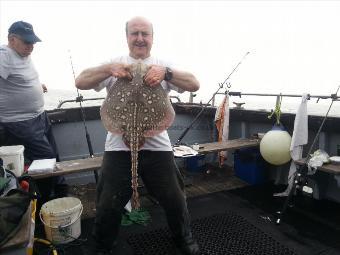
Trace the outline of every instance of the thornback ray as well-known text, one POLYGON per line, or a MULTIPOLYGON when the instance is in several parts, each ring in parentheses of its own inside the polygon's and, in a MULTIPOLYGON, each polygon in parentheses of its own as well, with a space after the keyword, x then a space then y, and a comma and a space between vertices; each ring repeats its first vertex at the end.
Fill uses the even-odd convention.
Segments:
POLYGON ((137 210, 140 206, 138 192, 138 152, 145 142, 145 138, 155 136, 168 128, 172 123, 175 117, 175 113, 168 96, 165 90, 160 86, 152 87, 144 83, 144 77, 150 67, 140 62, 131 65, 132 81, 125 78, 117 79, 116 83, 110 88, 107 96, 103 103, 100 112, 102 121, 105 129, 115 134, 121 134, 125 145, 130 148, 131 154, 132 189, 133 189, 132 202, 132 208, 137 210))

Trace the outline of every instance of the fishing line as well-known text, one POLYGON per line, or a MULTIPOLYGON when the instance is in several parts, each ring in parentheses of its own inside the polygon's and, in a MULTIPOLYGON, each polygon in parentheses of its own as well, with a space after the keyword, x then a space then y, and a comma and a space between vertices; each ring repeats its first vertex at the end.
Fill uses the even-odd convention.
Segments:
MULTIPOLYGON (((79 102, 81 112, 81 116, 83 124, 85 131, 86 139, 90 156, 92 159, 94 156, 93 149, 90 136, 87 128, 86 121, 86 117, 85 112, 82 106, 83 97, 84 96, 80 95, 79 90, 80 89, 76 88, 77 92, 77 95, 76 102, 79 102)), ((70 62, 72 69, 73 77, 75 82, 76 82, 76 78, 74 68, 71 53, 69 49, 69 54, 70 62)), ((95 171, 94 170, 94 174, 96 182, 97 182, 98 178, 98 173, 95 171)))
MULTIPOLYGON (((202 108, 190 124, 183 132, 176 141, 175 146, 179 145, 184 137, 194 124, 200 117, 203 112, 209 105, 209 104, 214 98, 218 93, 224 86, 231 76, 236 70, 237 68, 242 62, 245 58, 250 52, 246 52, 246 53, 234 68, 228 76, 224 81, 223 83, 219 83, 218 89, 217 90, 206 104, 202 106, 202 108)), ((227 84, 227 87, 228 89, 232 86, 229 84, 227 84)))

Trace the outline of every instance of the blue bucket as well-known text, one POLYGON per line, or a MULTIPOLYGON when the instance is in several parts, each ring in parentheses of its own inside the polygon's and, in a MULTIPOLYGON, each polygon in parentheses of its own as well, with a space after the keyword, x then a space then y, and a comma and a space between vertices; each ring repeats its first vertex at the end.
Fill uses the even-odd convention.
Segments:
POLYGON ((186 160, 186 168, 189 172, 198 173, 203 172, 205 168, 205 155, 204 155, 199 154, 191 157, 187 157, 186 160))

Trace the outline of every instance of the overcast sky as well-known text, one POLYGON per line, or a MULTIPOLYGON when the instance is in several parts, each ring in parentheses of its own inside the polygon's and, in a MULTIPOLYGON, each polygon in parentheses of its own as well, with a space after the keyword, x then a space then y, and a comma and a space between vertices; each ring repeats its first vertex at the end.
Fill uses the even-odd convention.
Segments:
POLYGON ((294 93, 329 94, 334 93, 340 81, 340 1, 173 1, 169 2, 161 1, 10 1, 0 0, 0 44, 7 44, 7 29, 14 21, 23 20, 33 24, 36 34, 42 39, 43 43, 37 43, 33 55, 34 62, 40 74, 41 79, 49 88, 69 90, 74 90, 74 81, 70 60, 70 52, 72 57, 76 75, 86 68, 99 64, 116 56, 128 53, 125 36, 125 22, 133 16, 145 16, 154 23, 154 43, 152 54, 172 62, 183 69, 193 72, 202 84, 196 100, 207 101, 217 88, 219 82, 223 82, 247 52, 250 52, 230 79, 232 91, 264 93, 294 93))

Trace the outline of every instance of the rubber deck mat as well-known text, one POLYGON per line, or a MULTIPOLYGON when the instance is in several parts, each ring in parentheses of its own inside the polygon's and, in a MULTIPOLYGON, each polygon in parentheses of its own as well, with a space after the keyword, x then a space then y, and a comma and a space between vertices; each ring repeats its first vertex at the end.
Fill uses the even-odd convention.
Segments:
MULTIPOLYGON (((264 232, 242 217, 231 211, 199 219, 192 221, 192 227, 193 233, 201 249, 201 254, 208 255, 265 255, 298 255, 295 251, 274 239, 272 236, 264 232)), ((139 255, 161 255, 174 254, 174 245, 172 241, 169 229, 165 227, 143 233, 129 235, 127 241, 134 250, 134 254, 139 255)))

